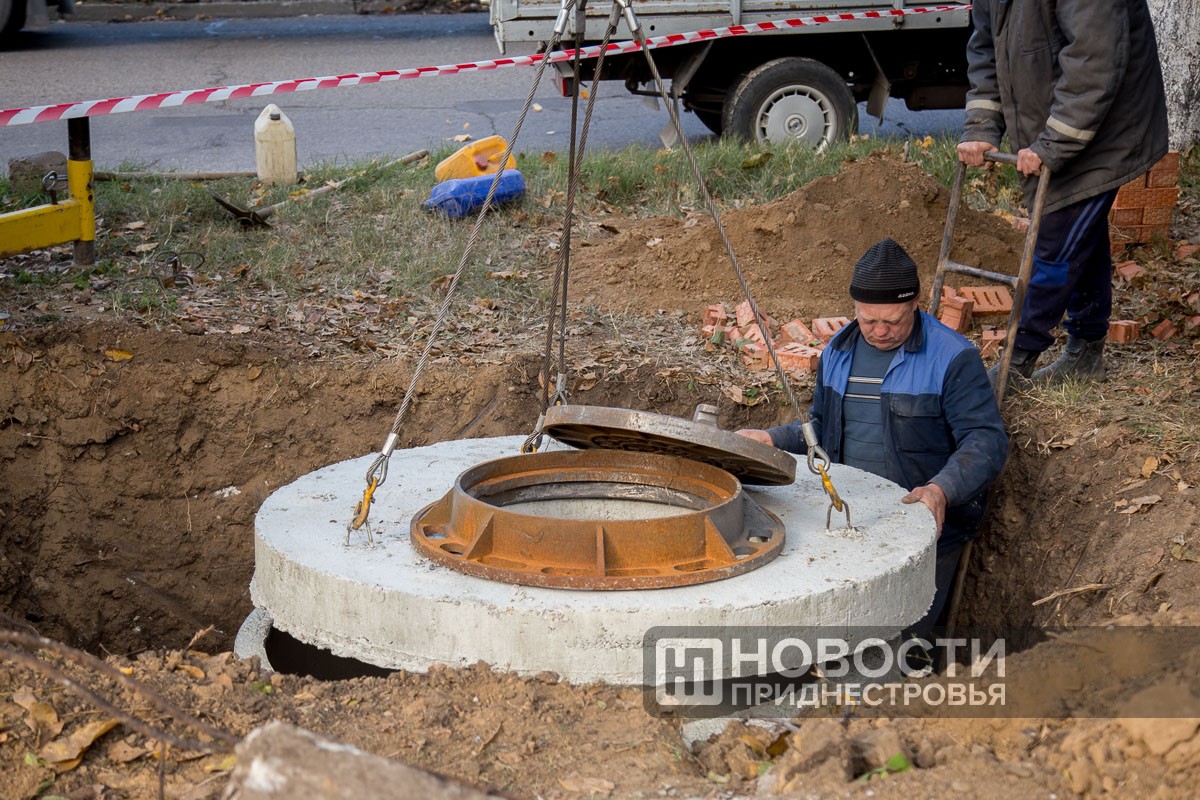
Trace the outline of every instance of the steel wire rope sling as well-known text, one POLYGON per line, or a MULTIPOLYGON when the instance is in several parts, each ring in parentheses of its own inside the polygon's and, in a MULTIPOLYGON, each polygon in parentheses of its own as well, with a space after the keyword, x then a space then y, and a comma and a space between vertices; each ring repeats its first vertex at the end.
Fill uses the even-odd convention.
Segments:
POLYGON ((621 17, 621 5, 613 3, 594 69, 582 126, 577 135, 578 105, 582 55, 586 23, 586 0, 578 0, 572 19, 575 42, 573 65, 573 82, 567 192, 563 229, 548 315, 542 375, 543 391, 542 406, 533 430, 521 447, 521 453, 534 453, 540 448, 544 435, 542 431, 546 413, 550 405, 567 405, 565 348, 567 321, 567 294, 570 270, 570 250, 574 217, 574 209, 583 155, 592 118, 606 53, 621 17), (552 348, 554 338, 556 312, 560 317, 558 325, 558 364, 553 394, 550 389, 552 348))
MULTIPOLYGON (((677 134, 708 211, 713 220, 744 295, 752 310, 755 322, 763 332, 768 330, 750 290, 728 236, 721 221, 720 213, 711 195, 679 119, 677 110, 669 95, 650 49, 645 46, 646 36, 629 0, 614 0, 614 6, 619 6, 635 41, 643 45, 642 50, 659 94, 667 108, 670 120, 677 134)), ((814 425, 805 410, 800 407, 786 374, 780 365, 772 339, 768 334, 763 338, 771 361, 790 404, 799 420, 807 449, 807 466, 810 471, 821 478, 823 488, 830 500, 826 520, 827 529, 834 510, 845 513, 847 529, 851 527, 850 505, 837 492, 828 474, 829 457, 818 441, 814 425)))
MULTIPOLYGON (((355 506, 352 519, 347 523, 346 540, 348 545, 351 531, 366 526, 368 543, 373 545, 373 534, 367 522, 375 491, 386 481, 389 460, 399 440, 399 434, 403 420, 411 404, 415 389, 427 365, 429 357, 447 319, 460 279, 473 252, 484 222, 491 207, 503 172, 500 168, 495 174, 471 231, 428 338, 424 346, 382 449, 366 473, 366 486, 362 498, 355 506)), ((513 133, 498 163, 502 165, 507 163, 533 101, 549 60, 544 58, 538 62, 528 95, 515 124, 513 133)), ((551 52, 556 48, 567 26, 569 16, 578 0, 563 0, 546 52, 551 52)))

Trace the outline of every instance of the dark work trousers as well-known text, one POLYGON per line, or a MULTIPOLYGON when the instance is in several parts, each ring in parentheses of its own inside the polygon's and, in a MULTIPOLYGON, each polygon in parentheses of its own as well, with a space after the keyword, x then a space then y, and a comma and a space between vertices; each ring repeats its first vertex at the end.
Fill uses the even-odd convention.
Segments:
POLYGON ((1108 214, 1116 194, 1116 189, 1075 203, 1043 216, 1036 244, 1032 273, 1023 304, 1015 345, 1019 349, 1041 353, 1055 341, 1052 332, 1066 314, 1065 330, 1071 337, 1093 342, 1106 336, 1112 304, 1111 281, 1112 267, 1108 223, 1108 214))
POLYGON ((931 607, 921 619, 909 627, 903 634, 904 638, 912 636, 928 639, 944 610, 952 590, 961 554, 966 542, 961 540, 944 547, 939 539, 936 554, 935 579, 935 594, 931 607))

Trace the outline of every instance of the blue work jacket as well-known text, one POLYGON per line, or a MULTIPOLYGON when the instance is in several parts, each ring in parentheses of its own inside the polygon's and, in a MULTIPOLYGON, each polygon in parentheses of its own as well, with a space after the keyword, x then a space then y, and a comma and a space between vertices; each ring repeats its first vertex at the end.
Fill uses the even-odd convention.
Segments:
MULTIPOLYGON (((1007 456, 1008 438, 978 350, 968 340, 924 312, 918 312, 914 327, 884 376, 880 400, 884 445, 885 478, 908 489, 935 482, 947 496, 947 510, 939 545, 944 548, 974 537, 981 519, 987 486, 999 475, 1007 456)), ((842 463, 843 403, 859 328, 856 320, 838 332, 822 353, 810 416, 820 443, 833 462, 842 463)), ((776 447, 801 455, 807 452, 799 421, 768 430, 776 447)))

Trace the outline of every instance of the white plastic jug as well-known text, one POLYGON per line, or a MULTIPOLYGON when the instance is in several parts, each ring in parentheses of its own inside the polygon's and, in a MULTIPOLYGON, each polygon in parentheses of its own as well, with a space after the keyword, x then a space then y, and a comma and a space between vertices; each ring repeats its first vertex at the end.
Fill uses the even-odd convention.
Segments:
POLYGON ((260 181, 268 185, 288 185, 297 183, 297 161, 295 135, 293 125, 286 115, 274 104, 268 104, 255 120, 255 146, 257 174, 260 181))

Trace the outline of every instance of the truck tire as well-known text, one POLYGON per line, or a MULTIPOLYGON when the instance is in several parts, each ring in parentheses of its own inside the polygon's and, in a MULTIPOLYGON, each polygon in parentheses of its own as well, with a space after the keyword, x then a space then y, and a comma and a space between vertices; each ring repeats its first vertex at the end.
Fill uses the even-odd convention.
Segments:
POLYGON ((10 43, 17 33, 24 27, 26 20, 26 0, 0 0, 0 46, 10 43))
POLYGON ((835 142, 847 140, 851 133, 857 132, 857 107, 845 80, 834 70, 813 59, 791 57, 768 61, 745 74, 729 91, 723 108, 723 129, 725 133, 748 142, 779 144, 794 142, 821 149, 835 142))

